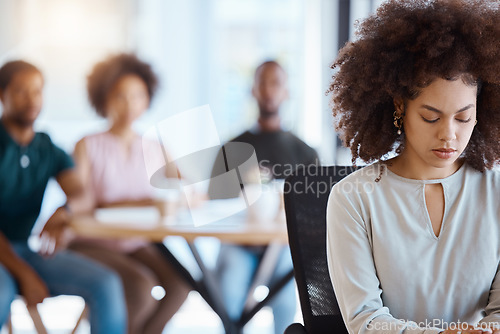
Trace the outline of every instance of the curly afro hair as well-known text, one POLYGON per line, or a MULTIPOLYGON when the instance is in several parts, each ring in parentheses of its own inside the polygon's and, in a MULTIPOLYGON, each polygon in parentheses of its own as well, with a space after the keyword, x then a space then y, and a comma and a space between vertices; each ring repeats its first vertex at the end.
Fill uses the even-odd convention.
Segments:
POLYGON ((99 116, 106 117, 106 103, 108 95, 115 85, 123 76, 133 74, 141 78, 146 84, 150 101, 151 101, 158 87, 158 79, 156 75, 153 71, 150 65, 138 59, 136 55, 132 54, 120 54, 110 57, 103 61, 96 64, 93 68, 87 79, 87 86, 88 96, 91 104, 95 109, 99 116))
POLYGON ((389 0, 379 7, 376 14, 371 16, 358 26, 355 39, 342 48, 331 68, 335 70, 328 92, 332 95, 332 106, 336 128, 345 145, 351 149, 353 165, 358 157, 368 163, 382 159, 391 152, 399 153, 404 146, 404 134, 399 137, 393 124, 394 99, 399 98, 406 101, 417 97, 420 89, 430 84, 435 78, 454 79, 461 77, 464 83, 478 85, 477 116, 478 123, 463 154, 465 161, 475 169, 482 171, 493 167, 500 159, 500 2, 496 0, 389 0))

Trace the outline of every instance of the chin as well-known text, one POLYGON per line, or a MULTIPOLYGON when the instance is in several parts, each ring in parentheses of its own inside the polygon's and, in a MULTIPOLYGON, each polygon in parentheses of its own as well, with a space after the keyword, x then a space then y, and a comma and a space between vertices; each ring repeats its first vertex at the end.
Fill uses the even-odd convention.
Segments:
POLYGON ((270 118, 275 116, 278 115, 277 107, 276 109, 275 107, 270 105, 266 105, 264 109, 261 110, 262 116, 264 116, 266 118, 270 118))
POLYGON ((23 118, 16 118, 15 121, 16 124, 21 127, 29 127, 33 126, 34 122, 35 122, 37 117, 31 118, 25 117, 23 118))
POLYGON ((443 169, 450 168, 454 167, 458 160, 458 158, 454 159, 443 160, 439 159, 439 160, 434 159, 431 161, 429 161, 429 165, 434 167, 435 168, 443 169))

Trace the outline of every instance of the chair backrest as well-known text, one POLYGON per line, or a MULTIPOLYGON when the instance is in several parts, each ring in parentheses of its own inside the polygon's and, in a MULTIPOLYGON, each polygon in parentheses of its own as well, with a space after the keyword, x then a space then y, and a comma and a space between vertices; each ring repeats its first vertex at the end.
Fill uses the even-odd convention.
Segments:
POLYGON ((309 166, 298 170, 286 179, 284 192, 286 217, 289 241, 298 291, 303 315, 305 329, 310 334, 333 333, 348 333, 341 316, 328 271, 326 251, 326 210, 328 198, 333 185, 356 169, 352 166, 331 166, 327 167, 315 166, 309 166))

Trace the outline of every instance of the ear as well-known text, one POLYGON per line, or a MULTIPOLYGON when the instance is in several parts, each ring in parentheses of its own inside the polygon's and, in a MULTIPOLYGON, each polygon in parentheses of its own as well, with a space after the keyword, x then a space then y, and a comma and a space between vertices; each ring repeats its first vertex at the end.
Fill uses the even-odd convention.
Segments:
POLYGON ((404 115, 405 109, 405 104, 403 99, 401 98, 394 98, 393 101, 395 109, 398 115, 404 115))

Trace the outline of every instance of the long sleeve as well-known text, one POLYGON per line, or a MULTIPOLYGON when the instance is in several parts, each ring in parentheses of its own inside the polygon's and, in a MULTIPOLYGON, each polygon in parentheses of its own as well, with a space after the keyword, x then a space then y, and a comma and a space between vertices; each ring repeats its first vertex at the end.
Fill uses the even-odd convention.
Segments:
POLYGON ((439 333, 442 328, 421 327, 407 319, 395 319, 391 314, 389 309, 383 305, 381 296, 383 292, 381 288, 373 258, 370 236, 370 231, 365 224, 362 210, 359 204, 332 190, 327 210, 327 251, 329 271, 340 308, 349 333, 392 334, 401 333, 430 334, 439 333))
POLYGON ((475 325, 480 321, 490 323, 498 322, 500 318, 500 242, 500 208, 498 204, 500 184, 500 174, 494 171, 478 172, 466 165, 454 174, 444 179, 426 180, 407 179, 387 171, 378 182, 373 181, 382 171, 376 163, 351 174, 333 187, 330 197, 327 212, 327 250, 330 275, 346 325, 351 333, 389 334, 404 333, 432 333, 464 323, 475 325), (434 233, 427 210, 425 198, 425 186, 432 183, 441 183, 444 192, 445 208, 441 231, 438 236, 434 233))
POLYGON ((486 315, 480 322, 481 324, 485 324, 487 327, 491 327, 491 325, 495 325, 500 327, 500 264, 499 266, 494 281, 493 281, 489 296, 487 308, 486 306, 485 311, 486 315))

